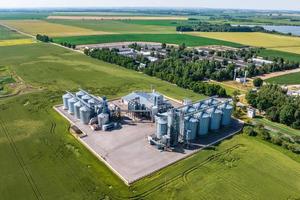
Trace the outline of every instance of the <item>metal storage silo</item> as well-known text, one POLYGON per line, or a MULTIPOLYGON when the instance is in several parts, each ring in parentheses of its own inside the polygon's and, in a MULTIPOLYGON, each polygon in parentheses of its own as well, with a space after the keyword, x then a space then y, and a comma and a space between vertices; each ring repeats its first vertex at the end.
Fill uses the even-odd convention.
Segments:
POLYGON ((221 121, 222 126, 226 126, 230 125, 232 118, 231 118, 233 110, 233 106, 228 104, 225 104, 221 107, 223 112, 222 119, 222 123, 221 121))
POLYGON ((200 114, 199 119, 198 132, 198 136, 203 136, 208 134, 209 129, 210 115, 204 112, 200 114))
POLYGON ((89 98, 88 103, 90 106, 90 107, 94 107, 96 105, 96 101, 94 99, 90 99, 89 98))
POLYGON ((83 106, 81 102, 79 101, 75 103, 74 106, 74 113, 77 119, 80 119, 80 108, 83 106))
POLYGON ((72 97, 73 96, 68 93, 67 93, 62 96, 63 100, 63 108, 64 110, 68 110, 69 108, 68 104, 68 100, 72 98, 72 97))
POLYGON ((220 129, 221 122, 222 116, 222 111, 216 108, 214 108, 210 110, 211 119, 210 126, 210 130, 215 131, 219 129, 220 129))
POLYGON ((98 123, 99 127, 103 127, 101 126, 105 125, 109 123, 109 114, 103 113, 102 113, 97 116, 98 118, 98 123))
POLYGON ((192 106, 197 110, 199 110, 201 107, 201 102, 197 103, 192 106))
POLYGON ((163 135, 167 135, 167 131, 168 129, 167 125, 168 123, 166 118, 164 117, 156 117, 156 134, 157 138, 161 139, 163 135))
POLYGON ((89 95, 84 95, 83 97, 82 95, 82 100, 86 102, 87 104, 88 102, 91 98, 89 95))
POLYGON ((74 114, 75 110, 74 104, 78 101, 76 98, 72 98, 68 100, 68 111, 70 114, 74 114))
POLYGON ((76 94, 77 97, 81 99, 85 94, 83 91, 78 91, 76 94))
POLYGON ((197 133, 198 124, 198 120, 194 118, 190 118, 189 123, 189 129, 191 132, 190 138, 188 139, 192 140, 196 139, 197 133))
POLYGON ((80 109, 80 121, 84 124, 88 124, 90 120, 91 112, 91 110, 86 106, 82 106, 80 109))

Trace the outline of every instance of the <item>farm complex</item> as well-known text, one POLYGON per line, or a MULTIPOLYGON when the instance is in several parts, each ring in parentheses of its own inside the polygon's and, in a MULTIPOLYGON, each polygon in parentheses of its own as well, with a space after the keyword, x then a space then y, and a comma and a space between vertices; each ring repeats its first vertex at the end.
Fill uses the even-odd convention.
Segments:
POLYGON ((106 199, 131 200, 146 199, 275 199, 300 199, 300 126, 299 37, 296 29, 300 26, 299 11, 275 11, 212 9, 155 9, 151 8, 53 9, 0 10, 0 200, 92 199, 106 199), (279 30, 287 27, 289 32, 279 30))

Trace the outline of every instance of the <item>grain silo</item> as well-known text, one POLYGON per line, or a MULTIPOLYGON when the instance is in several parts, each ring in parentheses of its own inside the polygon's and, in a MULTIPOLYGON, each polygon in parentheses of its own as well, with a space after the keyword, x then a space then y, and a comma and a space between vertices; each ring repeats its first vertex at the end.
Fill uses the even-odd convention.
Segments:
POLYGON ((231 116, 233 111, 233 106, 226 103, 225 104, 221 106, 221 109, 223 113, 222 118, 222 123, 221 121, 222 126, 227 126, 231 124, 231 120, 232 120, 231 116))
POLYGON ((156 137, 159 139, 163 138, 162 137, 162 136, 167 135, 168 125, 168 123, 166 117, 165 117, 159 116, 161 117, 156 117, 156 137))
POLYGON ((69 99, 68 102, 68 111, 70 114, 74 114, 75 110, 74 104, 79 101, 74 97, 74 98, 69 99))
POLYGON ((191 141, 191 140, 195 140, 197 135, 198 120, 192 117, 186 121, 187 126, 186 129, 186 140, 191 141))
POLYGON ((63 100, 63 108, 64 110, 68 110, 69 108, 68 104, 68 100, 72 98, 72 95, 68 93, 67 93, 62 96, 63 100))
POLYGON ((83 97, 82 95, 82 100, 86 102, 87 104, 88 102, 91 98, 89 95, 84 95, 83 97))
POLYGON ((216 108, 214 108, 210 110, 211 121, 210 122, 210 130, 215 131, 220 129, 222 116, 222 111, 216 108))
POLYGON ((198 136, 204 136, 208 134, 209 129, 210 115, 204 112, 203 112, 201 113, 200 113, 198 117, 199 117, 198 133, 198 136))
POLYGON ((97 116, 98 118, 98 123, 99 127, 103 127, 101 126, 105 125, 109 123, 109 114, 103 113, 102 113, 97 116))
POLYGON ((96 101, 96 100, 92 98, 88 100, 88 103, 91 108, 95 106, 97 102, 96 101))
POLYGON ((80 92, 79 90, 76 94, 76 98, 77 97, 81 99, 85 94, 84 92, 80 90, 80 92))
POLYGON ((74 106, 74 113, 76 118, 79 119, 80 119, 80 108, 84 105, 79 101, 75 103, 74 106))
POLYGON ((91 112, 91 110, 86 106, 82 106, 80 109, 80 121, 84 124, 88 124, 90 120, 91 112))

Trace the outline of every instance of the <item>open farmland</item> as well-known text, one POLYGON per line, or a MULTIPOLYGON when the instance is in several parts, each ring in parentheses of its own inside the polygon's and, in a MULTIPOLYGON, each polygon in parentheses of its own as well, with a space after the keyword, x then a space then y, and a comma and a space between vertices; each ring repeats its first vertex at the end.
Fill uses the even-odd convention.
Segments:
POLYGON ((283 36, 281 35, 262 33, 233 33, 225 32, 221 33, 213 32, 191 32, 193 33, 188 33, 191 35, 205 37, 222 40, 239 43, 241 44, 259 47, 264 47, 269 49, 300 54, 300 37, 283 36))
POLYGON ((268 59, 276 57, 281 57, 287 60, 298 62, 300 62, 300 55, 298 54, 286 52, 273 50, 267 49, 263 49, 262 51, 261 49, 259 54, 260 56, 268 58, 268 59))
POLYGON ((3 46, 9 46, 20 45, 31 44, 36 42, 35 40, 31 39, 12 39, 8 40, 0 40, 0 47, 3 46))
POLYGON ((275 199, 300 198, 300 171, 299 158, 290 157, 284 150, 280 151, 252 138, 241 136, 237 136, 227 141, 222 142, 215 150, 206 150, 161 171, 136 183, 130 187, 126 187, 114 174, 91 154, 68 133, 68 123, 61 117, 53 111, 52 106, 60 102, 63 90, 81 87, 93 90, 97 95, 106 95, 110 98, 119 97, 132 90, 146 89, 153 85, 157 90, 174 98, 190 97, 195 100, 203 97, 192 92, 130 70, 102 62, 51 44, 37 43, 38 44, 4 47, 0 48, 0 63, 9 66, 27 82, 45 90, 0 101, 0 159, 6 161, 0 163, 0 180, 6 183, 0 185, 2 199, 99 199, 195 199, 199 198, 212 199, 275 199))
POLYGON ((1 23, 14 28, 18 30, 35 36, 37 34, 45 34, 49 36, 60 36, 81 35, 100 34, 108 34, 108 33, 101 31, 95 31, 83 28, 65 25, 50 23, 45 21, 39 20, 4 20, 6 21, 1 21, 1 23))
MULTIPOLYGON (((127 20, 57 20, 51 19, 53 20, 47 20, 47 21, 52 23, 81 28, 87 29, 95 31, 101 31, 115 33, 123 34, 130 33, 158 33, 156 34, 163 33, 174 33, 176 32, 176 28, 171 26, 163 26, 159 23, 155 24, 143 24, 127 23, 127 20)), ((156 21, 160 22, 159 20, 156 21)))
POLYGON ((5 27, 0 25, 0 40, 18 39, 25 38, 26 38, 26 37, 14 31, 10 30, 9 29, 5 27))
POLYGON ((300 72, 296 72, 298 73, 293 73, 284 75, 271 78, 266 80, 266 81, 270 83, 274 83, 284 85, 293 85, 300 84, 300 72))
POLYGON ((106 16, 108 15, 100 16, 92 16, 82 15, 84 16, 76 15, 72 15, 74 16, 68 15, 52 15, 47 17, 49 19, 58 19, 77 20, 187 20, 188 18, 189 17, 177 16, 134 16, 130 15, 126 16, 106 16))
POLYGON ((124 34, 120 35, 106 35, 100 36, 98 35, 84 36, 64 37, 54 38, 54 42, 59 43, 66 42, 78 45, 91 44, 105 43, 124 42, 142 41, 147 42, 155 42, 173 44, 179 44, 179 45, 184 43, 188 46, 195 46, 218 45, 222 45, 234 47, 240 47, 240 44, 219 40, 202 37, 193 36, 181 34, 124 34))

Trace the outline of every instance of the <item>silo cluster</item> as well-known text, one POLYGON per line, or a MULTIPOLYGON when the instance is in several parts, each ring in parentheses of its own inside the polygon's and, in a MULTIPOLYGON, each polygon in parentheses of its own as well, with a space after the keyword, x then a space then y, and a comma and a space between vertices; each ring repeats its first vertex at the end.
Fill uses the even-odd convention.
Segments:
POLYGON ((63 102, 63 106, 64 110, 67 110, 69 114, 73 115, 76 119, 80 120, 81 123, 86 124, 92 125, 96 124, 101 130, 103 126, 109 125, 110 121, 110 111, 107 103, 106 98, 102 98, 96 97, 93 95, 83 90, 81 90, 75 93, 75 94, 68 92, 62 96, 63 102))
POLYGON ((181 141, 187 143, 199 138, 203 137, 207 135, 211 132, 218 132, 222 127, 229 126, 231 123, 233 107, 230 103, 230 100, 222 101, 215 98, 211 98, 206 100, 195 103, 191 103, 186 100, 183 106, 179 108, 173 109, 166 113, 161 114, 156 116, 156 138, 159 139, 164 135, 168 135, 168 138, 170 138, 170 146, 176 145, 178 141, 181 141))

